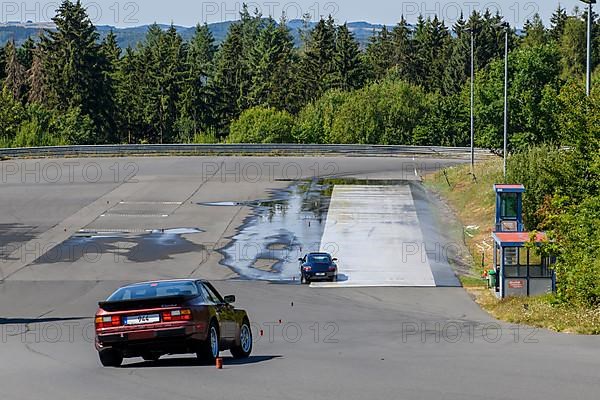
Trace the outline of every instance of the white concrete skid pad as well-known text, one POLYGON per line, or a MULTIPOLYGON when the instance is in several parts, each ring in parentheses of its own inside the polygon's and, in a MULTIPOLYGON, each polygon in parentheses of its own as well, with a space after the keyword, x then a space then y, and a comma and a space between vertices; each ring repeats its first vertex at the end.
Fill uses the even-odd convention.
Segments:
POLYGON ((332 252, 339 260, 339 281, 332 284, 319 284, 315 286, 398 286, 431 287, 436 285, 427 254, 423 251, 413 251, 423 247, 424 240, 410 186, 407 184, 390 186, 366 186, 358 185, 336 186, 333 192, 321 245, 322 250, 332 252))

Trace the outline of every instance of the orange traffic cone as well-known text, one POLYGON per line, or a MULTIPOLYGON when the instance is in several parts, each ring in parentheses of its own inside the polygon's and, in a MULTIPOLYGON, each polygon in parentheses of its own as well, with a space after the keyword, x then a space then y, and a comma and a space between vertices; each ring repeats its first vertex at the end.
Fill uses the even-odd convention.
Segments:
POLYGON ((222 369, 223 367, 223 359, 219 357, 217 358, 216 359, 216 368, 218 369, 222 369))

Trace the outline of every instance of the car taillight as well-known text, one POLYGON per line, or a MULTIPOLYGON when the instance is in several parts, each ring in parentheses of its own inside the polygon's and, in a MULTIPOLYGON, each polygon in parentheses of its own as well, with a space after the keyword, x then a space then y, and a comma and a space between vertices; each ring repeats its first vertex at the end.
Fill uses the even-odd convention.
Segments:
POLYGON ((184 321, 188 321, 192 319, 191 310, 189 309, 179 309, 181 310, 177 310, 167 311, 163 312, 162 315, 163 322, 184 321))
POLYGON ((311 271, 312 268, 309 266, 307 267, 303 267, 303 270, 306 271, 306 272, 311 271))
POLYGON ((330 266, 329 269, 330 272, 332 272, 336 270, 336 267, 332 266, 330 266))
POLYGON ((121 325, 121 320, 120 316, 96 316, 95 321, 96 329, 101 329, 111 327, 116 327, 121 325))

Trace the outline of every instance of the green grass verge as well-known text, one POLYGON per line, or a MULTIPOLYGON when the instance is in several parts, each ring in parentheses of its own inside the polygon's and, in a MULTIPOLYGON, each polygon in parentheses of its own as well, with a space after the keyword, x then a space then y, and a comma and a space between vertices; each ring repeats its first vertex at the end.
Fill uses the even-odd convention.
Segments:
POLYGON ((470 172, 470 165, 450 168, 425 177, 425 184, 444 198, 464 226, 466 243, 473 258, 471 275, 459 277, 464 287, 481 307, 496 318, 511 323, 528 325, 560 332, 600 335, 600 308, 594 309, 559 303, 553 295, 524 298, 511 298, 500 300, 488 289, 485 280, 480 278, 483 270, 491 267, 493 251, 491 235, 495 214, 495 195, 493 191, 493 183, 503 183, 502 160, 490 160, 476 164, 474 180, 470 172))

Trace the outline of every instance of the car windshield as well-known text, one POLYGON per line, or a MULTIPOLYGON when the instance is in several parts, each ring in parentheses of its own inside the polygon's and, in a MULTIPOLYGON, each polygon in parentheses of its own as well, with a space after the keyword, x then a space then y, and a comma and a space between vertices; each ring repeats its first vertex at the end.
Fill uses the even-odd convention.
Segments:
POLYGON ((331 261, 331 259, 329 255, 319 254, 308 255, 308 261, 312 263, 330 263, 331 261))
POLYGON ((198 295, 198 289, 194 282, 158 282, 154 283, 147 283, 124 287, 119 289, 109 297, 107 301, 117 301, 139 299, 146 299, 182 295, 189 296, 198 295))

